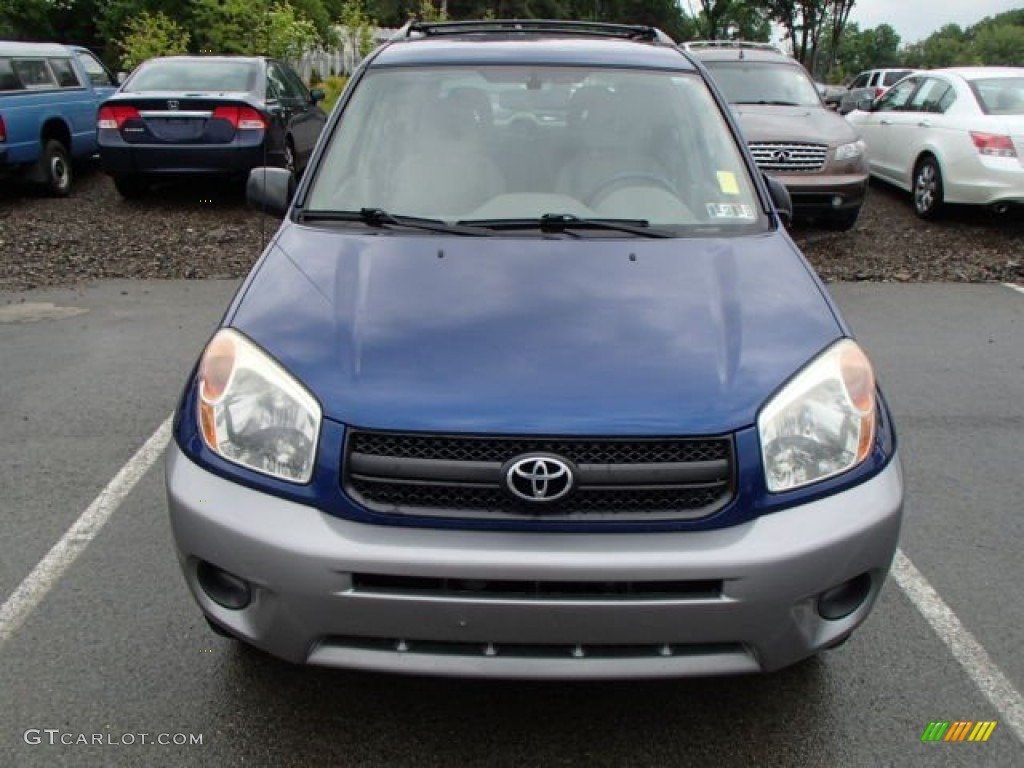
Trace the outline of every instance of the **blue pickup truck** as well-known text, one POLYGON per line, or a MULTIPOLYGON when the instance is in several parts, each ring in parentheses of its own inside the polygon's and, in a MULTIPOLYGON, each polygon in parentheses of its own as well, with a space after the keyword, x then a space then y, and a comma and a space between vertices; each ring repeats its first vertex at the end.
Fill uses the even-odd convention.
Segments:
POLYGON ((72 159, 90 156, 96 152, 96 122, 98 106, 117 90, 116 79, 92 53, 82 47, 59 45, 0 41, 0 176, 21 175, 28 181, 40 184, 52 195, 65 196, 70 193, 72 181, 72 159))

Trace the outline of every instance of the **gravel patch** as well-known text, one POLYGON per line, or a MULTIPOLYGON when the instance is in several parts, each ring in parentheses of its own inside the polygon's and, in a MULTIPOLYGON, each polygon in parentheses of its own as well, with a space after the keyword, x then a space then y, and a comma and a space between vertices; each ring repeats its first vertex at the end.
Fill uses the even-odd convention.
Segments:
MULTIPOLYGON (((6 179, 0 188, 0 290, 18 290, 70 284, 98 278, 237 278, 245 275, 261 252, 261 243, 275 231, 277 221, 246 209, 240 185, 212 185, 206 181, 163 188, 141 201, 125 201, 116 193, 110 180, 91 163, 79 169, 73 197, 61 200, 42 197, 6 179)), ((792 235, 825 281, 917 281, 1024 282, 1024 216, 1019 211, 997 218, 985 210, 954 209, 939 223, 922 222, 913 215, 908 195, 885 185, 873 184, 858 224, 852 232, 832 233, 799 223, 792 235)))

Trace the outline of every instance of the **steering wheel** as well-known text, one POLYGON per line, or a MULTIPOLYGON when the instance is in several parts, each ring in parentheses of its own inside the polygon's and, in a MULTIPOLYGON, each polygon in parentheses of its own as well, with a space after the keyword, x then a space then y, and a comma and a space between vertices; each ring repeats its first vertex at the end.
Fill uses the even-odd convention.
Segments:
POLYGON ((674 185, 665 177, 659 174, 642 172, 626 172, 605 180, 595 187, 583 200, 585 205, 592 207, 610 194, 613 190, 629 182, 646 181, 678 197, 678 192, 674 185))

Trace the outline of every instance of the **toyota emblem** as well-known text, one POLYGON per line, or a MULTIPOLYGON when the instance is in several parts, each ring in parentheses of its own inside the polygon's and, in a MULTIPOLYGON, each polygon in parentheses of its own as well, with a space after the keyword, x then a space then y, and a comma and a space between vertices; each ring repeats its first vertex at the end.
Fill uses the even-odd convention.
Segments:
POLYGON ((529 455, 514 459, 505 468, 505 482, 510 492, 520 499, 531 502, 553 502, 566 496, 574 488, 575 474, 572 467, 567 461, 552 455, 529 455))
POLYGON ((178 100, 168 100, 167 105, 168 110, 174 111, 178 110, 180 105, 178 100))

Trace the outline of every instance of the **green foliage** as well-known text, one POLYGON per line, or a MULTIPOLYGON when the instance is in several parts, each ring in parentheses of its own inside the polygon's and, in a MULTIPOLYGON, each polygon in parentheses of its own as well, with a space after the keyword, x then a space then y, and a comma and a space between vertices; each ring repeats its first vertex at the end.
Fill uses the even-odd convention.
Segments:
POLYGON ((180 25, 160 12, 153 14, 144 12, 128 21, 125 27, 125 34, 119 44, 122 66, 129 71, 151 57, 187 53, 190 36, 180 25))
POLYGON ((254 39, 251 39, 249 53, 258 53, 285 60, 298 59, 303 53, 317 45, 321 41, 315 25, 310 19, 300 16, 295 8, 283 2, 277 2, 264 16, 258 25, 259 29, 254 39))
POLYGON ((346 42, 347 46, 357 51, 359 58, 365 57, 374 48, 373 30, 376 25, 374 20, 367 11, 362 0, 345 0, 342 6, 339 21, 345 29, 346 42))
POLYGON ((321 104, 322 109, 329 113, 334 107, 348 82, 348 78, 344 76, 330 76, 323 82, 321 86, 327 96, 321 104))
POLYGON ((418 11, 410 15, 422 21, 429 22, 439 22, 449 20, 448 5, 446 0, 440 0, 439 4, 435 5, 431 0, 421 0, 418 11))

